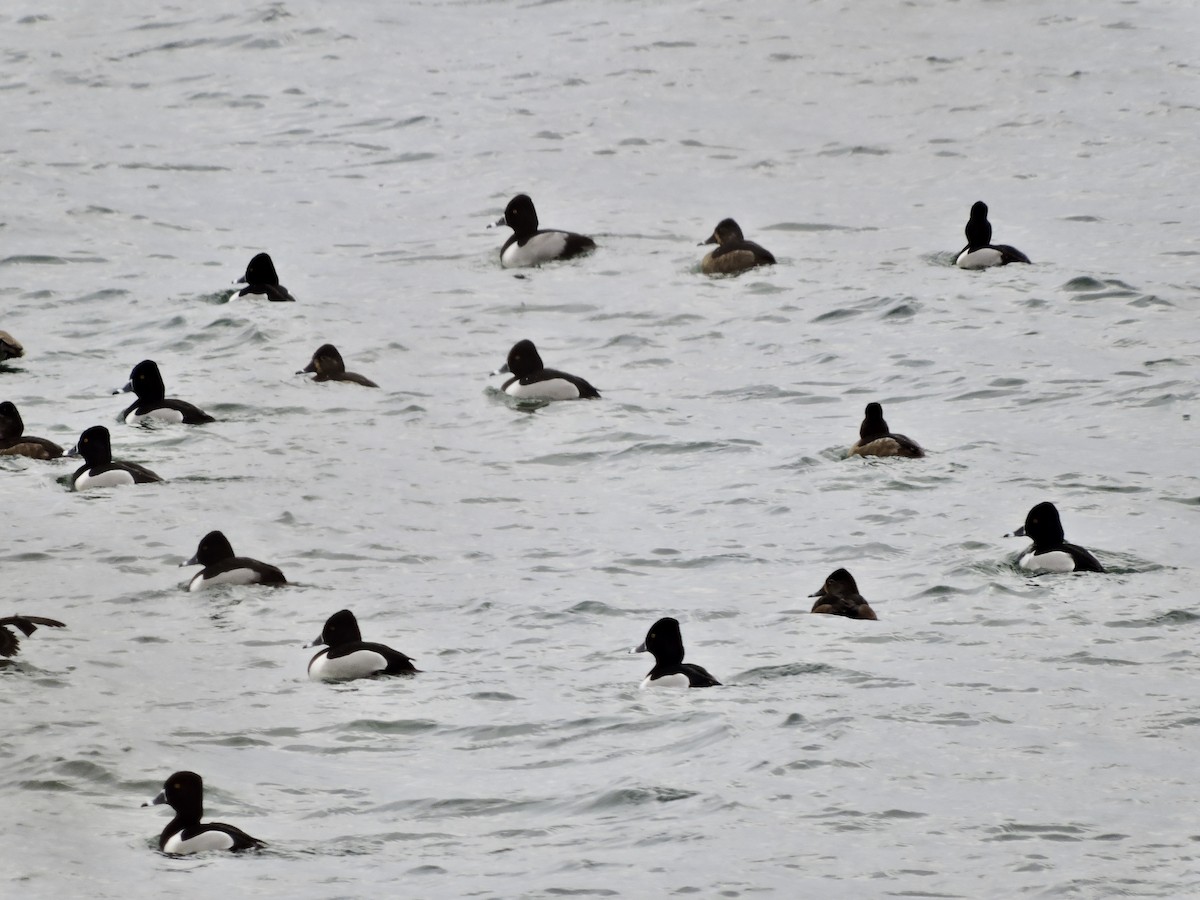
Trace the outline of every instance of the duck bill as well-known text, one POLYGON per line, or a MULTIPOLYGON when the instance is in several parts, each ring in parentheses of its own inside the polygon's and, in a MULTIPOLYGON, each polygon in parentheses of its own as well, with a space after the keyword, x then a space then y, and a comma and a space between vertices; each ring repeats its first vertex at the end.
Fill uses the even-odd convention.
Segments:
POLYGON ((490 374, 493 375, 510 374, 510 369, 507 362, 490 374))
POLYGON ((161 805, 166 803, 165 789, 157 794, 153 799, 142 804, 142 808, 150 806, 161 805))
POLYGON ((647 652, 646 643, 644 641, 635 647, 630 649, 628 653, 638 653, 647 652))
POLYGON ((1015 537, 1026 537, 1026 532, 1024 526, 1021 526, 1008 535, 1006 536, 1015 537))
POLYGON ((507 224, 505 216, 501 216, 497 221, 493 223, 488 226, 490 228, 503 226, 507 224))
POLYGON ((314 640, 304 646, 304 649, 310 649, 314 647, 323 646, 325 645, 325 641, 323 640, 322 636, 318 635, 314 640))
POLYGON ((315 362, 310 361, 310 362, 304 369, 300 370, 297 374, 301 374, 314 373, 317 371, 315 362))
POLYGON ((178 567, 186 567, 191 566, 200 565, 197 556, 194 556, 180 563, 178 567))
POLYGON ((65 456, 75 458, 77 458, 81 455, 79 451, 78 445, 73 445, 71 449, 66 452, 65 456))

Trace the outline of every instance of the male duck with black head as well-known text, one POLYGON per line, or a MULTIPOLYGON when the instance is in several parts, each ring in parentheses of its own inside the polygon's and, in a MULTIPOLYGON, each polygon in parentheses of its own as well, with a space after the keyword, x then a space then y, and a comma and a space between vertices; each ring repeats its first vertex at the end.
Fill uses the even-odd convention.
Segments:
POLYGON ((887 422, 883 419, 882 406, 876 402, 871 402, 866 406, 864 419, 860 427, 860 439, 848 450, 848 456, 895 456, 911 458, 921 458, 926 454, 916 442, 904 435, 890 432, 887 422))
POLYGON ((188 585, 188 590, 194 592, 216 585, 227 584, 245 585, 250 584, 282 585, 288 583, 279 567, 254 559, 236 556, 229 541, 221 531, 212 531, 202 538, 193 557, 181 563, 180 567, 199 565, 205 567, 193 576, 188 585))
POLYGON ((18 455, 41 460, 55 459, 63 456, 63 447, 45 438, 25 435, 23 420, 14 404, 9 401, 5 401, 0 404, 0 456, 11 456, 18 455))
POLYGON ((510 200, 496 226, 506 225, 514 230, 502 247, 500 253, 501 265, 506 268, 537 266, 550 261, 570 259, 589 252, 597 247, 594 240, 584 235, 561 230, 540 230, 538 217, 532 200, 528 195, 520 194, 510 200))
POLYGON ((190 403, 181 400, 166 398, 165 386, 157 363, 152 360, 143 360, 132 369, 129 380, 119 392, 134 392, 138 399, 120 414, 119 419, 127 424, 141 424, 149 420, 173 424, 203 424, 215 422, 214 418, 190 403))
POLYGON ((1030 264, 1030 260, 1024 253, 1009 245, 991 245, 992 227, 988 219, 988 207, 983 201, 977 201, 972 205, 965 231, 967 244, 956 258, 956 266, 965 269, 979 269, 1016 262, 1030 264))
POLYGON ((412 675, 418 672, 410 657, 385 645, 363 641, 356 618, 350 610, 343 609, 328 618, 320 635, 307 647, 326 646, 309 661, 308 672, 310 679, 317 681, 343 681, 382 675, 412 675))
POLYGON ((71 490, 81 491, 86 489, 158 482, 164 480, 148 469, 136 463, 112 459, 110 432, 105 426, 93 426, 82 433, 75 447, 67 453, 67 457, 82 457, 85 463, 71 475, 71 490))
POLYGON ((324 344, 315 351, 309 364, 295 374, 304 374, 315 373, 314 382, 336 381, 353 383, 368 387, 377 388, 377 384, 364 376, 357 373, 347 371, 341 353, 331 344, 324 344))
POLYGON ((827 614, 856 619, 877 620, 876 615, 864 597, 859 593, 855 579, 846 569, 840 568, 829 575, 820 590, 809 596, 817 598, 810 612, 816 614, 827 614))
POLYGON ((1034 543, 1018 558, 1018 566, 1027 571, 1038 573, 1105 572, 1103 566, 1089 551, 1077 545, 1065 541, 1065 536, 1059 512, 1052 502, 1043 502, 1034 506, 1027 515, 1023 526, 1012 532, 1010 536, 1030 538, 1034 543))
POLYGON ((727 218, 718 223, 713 233, 701 246, 712 244, 719 245, 704 257, 701 263, 701 271, 705 274, 736 274, 759 266, 776 264, 776 260, 772 254, 756 243, 744 239, 742 231, 737 222, 731 218, 727 218))
POLYGON ((254 256, 248 264, 245 274, 235 283, 247 285, 230 296, 230 300, 242 297, 262 296, 271 301, 278 302, 295 301, 294 297, 281 285, 272 260, 269 254, 263 252, 254 256))
POLYGON ((176 814, 159 836, 159 850, 165 854, 179 855, 210 851, 233 851, 255 850, 267 846, 264 842, 249 835, 235 826, 216 822, 201 824, 203 813, 203 782, 201 776, 191 771, 179 771, 171 775, 165 782, 162 790, 151 800, 142 804, 143 807, 164 804, 170 805, 176 814))
POLYGON ((685 654, 679 623, 674 617, 663 617, 649 629, 644 642, 629 652, 649 652, 655 657, 655 665, 640 684, 642 689, 654 687, 693 688, 716 686, 722 684, 700 665, 682 662, 685 654))
POLYGON ((503 392, 518 399, 551 401, 555 400, 600 399, 599 391, 583 378, 545 367, 533 341, 521 340, 510 349, 505 363, 494 374, 512 374, 510 378, 500 387, 503 392))

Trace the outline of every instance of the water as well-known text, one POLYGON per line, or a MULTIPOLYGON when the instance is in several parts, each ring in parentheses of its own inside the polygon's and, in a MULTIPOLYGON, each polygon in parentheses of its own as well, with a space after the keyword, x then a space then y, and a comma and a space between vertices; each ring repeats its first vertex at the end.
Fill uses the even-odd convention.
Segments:
POLYGON ((22 897, 203 895, 360 897, 381 889, 417 897, 696 896, 1180 897, 1197 892, 1192 560, 1200 493, 1191 453, 1197 378, 1194 55, 1200 24, 1190 3, 1094 3, 1074 14, 1031 4, 377 3, 86 7, 16 2, 0 16, 5 210, 0 228, 1 321, 28 349, 0 378, 32 432, 69 445, 87 425, 110 424, 116 452, 159 471, 168 484, 74 496, 62 487, 70 464, 3 459, 5 609, 63 618, 69 630, 36 633, 0 679, 4 873, 22 897), (138 808, 179 767, 205 775, 208 817, 237 823, 272 847, 254 858, 166 859, 153 850, 167 813, 138 808), (354 609, 366 633, 417 658, 418 678, 326 687, 305 680, 306 644, 340 607, 354 609), (505 232, 485 229, 518 190, 533 195, 544 224, 592 233, 602 247, 592 258, 515 277, 496 263, 505 232), (519 337, 602 389, 603 401, 515 410, 486 375, 519 337), (1070 538, 1096 551, 1110 575, 1028 579, 1010 564, 1025 542, 1004 538, 1042 498, 1058 503, 1070 538), (186 594, 179 564, 209 529, 223 528, 237 551, 281 565, 293 586, 186 594), (726 683, 722 689, 664 696, 635 689, 651 662, 626 654, 659 615, 680 617, 690 656, 726 683), (117 388, 142 357, 160 361, 169 390, 221 419, 203 428, 116 426, 117 388), (781 264, 737 279, 703 279, 696 244, 730 215, 781 264), (988 200, 997 239, 1027 251, 1036 265, 970 274, 949 267, 972 201, 988 200), (842 460, 869 400, 932 453, 918 462, 842 460), (852 569, 880 622, 808 617, 809 593, 838 565, 852 569), (269 249, 298 304, 225 303, 230 284, 256 250, 269 249), (308 383, 294 374, 326 340, 383 390, 308 383))

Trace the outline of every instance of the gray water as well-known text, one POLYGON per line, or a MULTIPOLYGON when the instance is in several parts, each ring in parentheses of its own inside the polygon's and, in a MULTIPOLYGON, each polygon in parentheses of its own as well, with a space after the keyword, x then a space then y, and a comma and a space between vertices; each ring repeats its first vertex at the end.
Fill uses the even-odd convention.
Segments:
POLYGON ((530 897, 1180 897, 1200 893, 1194 567, 1200 497, 1191 414, 1197 394, 1197 14, 1192 3, 829 3, 557 2, 89 4, 13 0, 0 13, 0 290, 5 328, 28 348, 0 377, 30 431, 69 446, 88 425, 109 424, 116 454, 151 466, 167 484, 69 494, 71 464, 0 458, 5 609, 63 618, 67 631, 39 630, 0 677, 3 894, 7 896, 530 897), (138 807, 181 767, 206 777, 208 818, 233 822, 271 845, 263 854, 173 859, 155 852, 167 812, 138 807), (419 677, 328 686, 306 680, 307 643, 340 607, 354 609, 366 634, 416 657, 419 677), (497 265, 506 230, 485 229, 518 191, 532 194, 545 225, 592 233, 601 247, 592 257, 515 276, 497 265), (1069 538, 1094 550, 1109 574, 1029 578, 1012 565, 1026 541, 1003 538, 1044 498, 1062 509, 1069 538), (516 409, 487 374, 526 336, 548 362, 596 383, 604 400, 516 409), (187 594, 181 562, 210 528, 224 529, 238 552, 279 564, 293 585, 187 594), (159 361, 170 391, 219 417, 212 426, 133 428, 112 421, 129 399, 110 394, 143 357, 159 361), (689 654, 725 683, 706 692, 639 692, 650 659, 626 653, 663 614, 680 618, 689 654), (699 275, 700 241, 727 215, 779 257, 777 267, 715 281, 699 275), (988 201, 997 240, 1021 247, 1036 265, 968 273, 950 266, 972 201, 988 201), (920 461, 843 459, 870 399, 931 453, 920 461), (808 616, 809 594, 839 565, 851 569, 879 622, 808 616), (226 302, 230 283, 265 248, 298 303, 226 302), (325 340, 383 389, 308 382, 294 373, 325 340))

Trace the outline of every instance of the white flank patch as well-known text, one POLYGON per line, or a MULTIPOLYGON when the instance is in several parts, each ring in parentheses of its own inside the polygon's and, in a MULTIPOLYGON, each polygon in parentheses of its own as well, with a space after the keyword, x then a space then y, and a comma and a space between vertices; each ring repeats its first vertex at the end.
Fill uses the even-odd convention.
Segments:
POLYGON ((504 390, 510 396, 524 399, 559 400, 578 399, 580 395, 579 390, 574 384, 563 379, 558 378, 531 384, 521 384, 519 380, 515 381, 504 390))
POLYGON ((320 654, 309 665, 309 679, 321 681, 342 681, 371 676, 386 669, 387 661, 381 654, 367 650, 360 650, 341 657, 330 659, 327 651, 320 654))
POLYGON ((234 840, 230 835, 221 831, 205 831, 187 840, 181 840, 180 833, 170 836, 163 848, 163 852, 170 854, 186 854, 209 851, 228 850, 234 846, 234 840))

